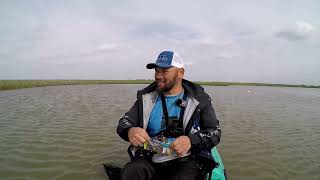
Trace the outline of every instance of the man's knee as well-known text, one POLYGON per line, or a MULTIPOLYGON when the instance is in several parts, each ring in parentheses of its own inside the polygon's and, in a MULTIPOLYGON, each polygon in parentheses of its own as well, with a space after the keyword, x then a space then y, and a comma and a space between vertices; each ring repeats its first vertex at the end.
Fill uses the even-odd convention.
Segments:
POLYGON ((124 180, 131 179, 129 180, 142 179, 149 179, 151 180, 153 175, 156 173, 155 169, 151 163, 146 160, 141 158, 142 159, 137 159, 130 162, 125 165, 121 172, 121 179, 124 180))

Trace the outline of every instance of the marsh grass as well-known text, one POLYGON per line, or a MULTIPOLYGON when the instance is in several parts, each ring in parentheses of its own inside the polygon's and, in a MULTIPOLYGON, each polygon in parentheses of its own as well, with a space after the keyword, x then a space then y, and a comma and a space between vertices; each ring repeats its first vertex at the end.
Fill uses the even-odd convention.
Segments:
POLYGON ((41 87, 46 86, 70 85, 79 85, 98 84, 147 84, 153 82, 150 80, 151 81, 145 80, 96 80, 0 80, 0 90, 20 89, 23 88, 41 87))
MULTIPOLYGON (((39 87, 48 86, 69 85, 78 85, 99 84, 149 84, 153 82, 153 80, 0 80, 0 90, 4 90, 17 89, 26 88, 39 87)), ((320 88, 320 86, 308 85, 298 85, 282 84, 278 84, 256 83, 251 83, 229 82, 204 82, 198 81, 194 83, 196 83, 201 85, 212 86, 227 86, 231 85, 250 86, 265 86, 286 87, 291 87, 312 88, 320 88)))

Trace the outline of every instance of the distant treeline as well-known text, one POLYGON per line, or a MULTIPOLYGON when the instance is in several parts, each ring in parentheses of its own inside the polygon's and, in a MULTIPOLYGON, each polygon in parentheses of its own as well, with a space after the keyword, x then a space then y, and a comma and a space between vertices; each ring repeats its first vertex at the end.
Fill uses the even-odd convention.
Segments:
MULTIPOLYGON (((38 87, 47 86, 68 85, 78 85, 99 84, 149 84, 153 82, 153 80, 150 80, 138 79, 136 80, 0 80, 0 90, 5 90, 16 89, 27 88, 38 87)), ((279 84, 257 83, 251 83, 229 82, 206 82, 196 81, 195 83, 202 85, 209 86, 227 86, 231 85, 250 86, 265 86, 286 87, 291 87, 312 88, 320 88, 320 86, 310 85, 301 85, 279 84)))

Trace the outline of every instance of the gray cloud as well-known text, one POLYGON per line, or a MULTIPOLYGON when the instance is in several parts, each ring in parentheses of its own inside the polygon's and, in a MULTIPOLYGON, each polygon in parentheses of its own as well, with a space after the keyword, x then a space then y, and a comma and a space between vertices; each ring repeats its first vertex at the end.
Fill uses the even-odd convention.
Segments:
POLYGON ((100 45, 99 45, 96 50, 92 51, 95 52, 95 51, 98 52, 111 52, 118 51, 126 47, 122 44, 110 43, 104 43, 100 45))
MULTIPOLYGON (((122 50, 127 47, 121 44, 109 43, 105 43, 100 45, 96 48, 91 50, 89 50, 82 52, 67 52, 60 54, 53 54, 42 56, 37 56, 32 58, 37 59, 44 61, 51 61, 64 59, 68 59, 68 61, 75 59, 87 58, 90 57, 99 56, 116 52, 122 50)), ((76 61, 79 62, 79 60, 76 61)))
POLYGON ((296 22, 294 25, 284 29, 280 31, 275 34, 276 37, 285 39, 289 41, 294 41, 307 39, 315 29, 315 27, 309 23, 307 22, 302 21, 300 22, 296 22))
POLYGON ((179 41, 181 41, 193 39, 199 37, 199 34, 192 29, 188 26, 179 24, 168 20, 155 20, 151 21, 147 20, 135 25, 129 32, 130 37, 137 38, 164 38, 179 41))
POLYGON ((222 53, 218 53, 218 56, 217 54, 216 59, 221 60, 226 60, 233 59, 241 56, 234 54, 226 52, 220 52, 222 53))

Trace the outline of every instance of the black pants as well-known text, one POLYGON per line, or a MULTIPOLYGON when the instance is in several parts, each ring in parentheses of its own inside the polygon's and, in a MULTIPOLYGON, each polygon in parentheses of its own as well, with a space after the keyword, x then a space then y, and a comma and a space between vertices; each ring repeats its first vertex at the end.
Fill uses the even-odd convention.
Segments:
POLYGON ((142 158, 133 160, 125 165, 121 172, 121 180, 178 180, 196 180, 199 176, 199 170, 195 161, 188 158, 184 158, 178 159, 164 163, 156 164, 142 158))

